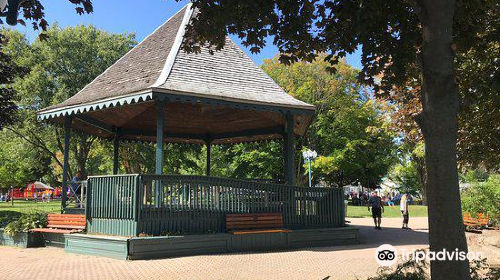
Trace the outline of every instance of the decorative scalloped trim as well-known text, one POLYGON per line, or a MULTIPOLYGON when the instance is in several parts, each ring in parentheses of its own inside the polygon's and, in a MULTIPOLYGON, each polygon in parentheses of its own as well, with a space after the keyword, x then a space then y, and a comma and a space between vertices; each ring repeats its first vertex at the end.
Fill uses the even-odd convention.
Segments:
POLYGON ((153 92, 149 92, 145 93, 109 100, 104 100, 100 102, 92 104, 79 106, 74 107, 65 109, 63 108, 50 112, 43 113, 39 113, 37 118, 40 120, 45 120, 58 117, 79 114, 113 107, 120 106, 142 102, 153 99, 153 92))

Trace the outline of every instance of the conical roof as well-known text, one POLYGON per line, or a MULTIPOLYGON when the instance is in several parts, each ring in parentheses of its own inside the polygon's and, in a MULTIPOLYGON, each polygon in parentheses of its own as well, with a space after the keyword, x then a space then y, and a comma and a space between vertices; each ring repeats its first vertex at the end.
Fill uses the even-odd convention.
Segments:
MULTIPOLYGON (((312 117, 314 106, 298 100, 287 94, 227 36, 224 48, 211 54, 208 49, 202 47, 200 53, 187 53, 181 49, 186 26, 194 15, 190 3, 174 15, 136 46, 75 95, 61 103, 38 111, 39 119, 48 119, 57 123, 62 123, 62 117, 66 115, 85 115, 89 113, 101 124, 108 124, 113 127, 122 127, 135 118, 154 117, 153 115, 147 115, 150 110, 154 110, 154 106, 144 104, 160 95, 164 95, 171 101, 207 103, 214 105, 230 105, 234 108, 255 109, 285 113, 292 110, 299 115, 305 115, 297 133, 303 134, 312 117), (123 115, 123 119, 130 115, 130 118, 117 121, 106 119, 106 115, 97 111, 138 103, 135 109, 127 109, 130 113, 123 115)), ((273 116, 274 124, 282 122, 281 117, 273 116)), ((91 133, 88 128, 80 130, 91 133)), ((269 116, 262 118, 270 120, 269 116)))
POLYGON ((228 99, 236 101, 306 109, 314 109, 313 106, 295 99, 286 93, 235 44, 230 38, 226 38, 226 46, 220 51, 209 54, 208 48, 202 48, 200 54, 187 53, 180 49, 186 25, 192 16, 192 10, 188 4, 164 23, 151 34, 74 96, 59 104, 41 110, 43 118, 50 117, 42 113, 89 104, 114 98, 126 97, 132 94, 156 89, 173 91, 179 94, 184 93, 219 99, 228 99))

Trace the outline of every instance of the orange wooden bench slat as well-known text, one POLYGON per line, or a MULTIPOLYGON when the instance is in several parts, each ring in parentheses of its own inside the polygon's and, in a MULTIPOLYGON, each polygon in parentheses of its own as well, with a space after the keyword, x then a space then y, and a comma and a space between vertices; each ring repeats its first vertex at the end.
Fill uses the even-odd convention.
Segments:
POLYGON ((79 224, 84 224, 87 222, 84 220, 70 220, 54 219, 49 219, 48 222, 59 223, 66 224, 64 223, 79 224))
POLYGON ((69 229, 85 229, 85 225, 65 225, 53 224, 49 224, 48 223, 47 228, 52 228, 69 229))
POLYGON ((489 215, 485 215, 481 213, 476 216, 478 217, 474 217, 468 213, 464 213, 463 216, 463 223, 465 226, 476 227, 484 227, 488 226, 489 222, 489 215))
POLYGON ((249 226, 231 227, 227 229, 234 230, 244 230, 249 229, 247 230, 264 229, 279 229, 283 228, 283 225, 282 225, 276 224, 278 225, 273 225, 262 227, 250 225, 249 226))
POLYGON ((232 221, 226 221, 227 224, 246 224, 246 223, 250 224, 254 224, 258 223, 262 224, 275 223, 283 223, 283 220, 279 219, 274 219, 272 220, 250 220, 232 221))
POLYGON ((236 217, 226 218, 226 221, 242 221, 249 220, 247 221, 262 220, 282 220, 282 217, 277 217, 267 216, 265 217, 253 216, 251 217, 242 217, 240 218, 236 217))
POLYGON ((250 213, 246 214, 226 214, 226 229, 234 234, 242 234, 265 233, 290 232, 286 229, 283 229, 284 225, 283 219, 283 215, 279 213, 250 213))
POLYGON ((252 217, 257 215, 262 217, 269 216, 282 216, 282 214, 278 213, 244 213, 242 214, 226 214, 226 218, 229 217, 243 217, 250 216, 252 217))
POLYGON ((262 228, 271 227, 282 227, 283 225, 283 223, 267 223, 263 224, 259 223, 245 223, 243 224, 226 224, 226 228, 253 228, 258 227, 262 228))
POLYGON ((83 217, 71 217, 55 216, 48 216, 48 219, 55 220, 84 220, 87 218, 83 217))
POLYGON ((266 233, 272 233, 287 232, 291 232, 291 230, 285 229, 271 229, 267 230, 254 230, 236 231, 231 232, 236 235, 249 234, 266 233))
POLYGON ((268 221, 264 222, 260 221, 254 222, 248 221, 245 221, 241 222, 227 222, 226 225, 229 226, 233 226, 250 225, 261 225, 266 226, 264 225, 281 224, 282 226, 283 222, 281 221, 268 221))
POLYGON ((64 233, 62 234, 78 232, 81 230, 69 229, 62 229, 44 228, 37 228, 30 230, 33 232, 39 232, 56 233, 64 233))
POLYGON ((226 221, 237 221, 246 220, 250 220, 252 221, 256 219, 261 220, 281 220, 283 219, 282 216, 262 216, 264 217, 258 216, 246 216, 244 217, 226 217, 226 221))
POLYGON ((270 224, 274 224, 278 223, 279 224, 283 224, 283 221, 281 220, 271 220, 261 221, 263 220, 250 221, 244 220, 246 221, 234 221, 226 222, 226 224, 233 225, 251 224, 259 224, 263 225, 270 224))
POLYGON ((48 221, 47 228, 40 228, 32 229, 31 231, 39 232, 62 233, 68 233, 79 232, 85 229, 86 223, 85 215, 67 214, 48 214, 48 221))
POLYGON ((84 225, 86 224, 85 221, 59 221, 49 220, 48 223, 49 224, 67 225, 84 225))
POLYGON ((488 220, 475 220, 469 219, 471 220, 465 220, 464 218, 464 222, 477 223, 483 224, 487 224, 488 222, 488 220))
POLYGON ((49 219, 50 218, 52 217, 56 217, 73 218, 85 218, 85 215, 79 214, 48 214, 49 219))

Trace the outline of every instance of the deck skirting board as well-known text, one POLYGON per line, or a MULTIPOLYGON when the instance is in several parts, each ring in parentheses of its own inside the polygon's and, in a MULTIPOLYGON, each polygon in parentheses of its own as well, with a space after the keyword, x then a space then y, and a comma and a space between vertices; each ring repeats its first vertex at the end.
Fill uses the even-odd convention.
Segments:
POLYGON ((265 233, 237 235, 226 233, 207 234, 178 236, 143 237, 124 237, 84 234, 65 234, 65 251, 72 253, 92 255, 121 259, 137 260, 142 259, 167 258, 196 255, 221 254, 243 252, 274 251, 282 251, 302 248, 359 244, 358 228, 352 227, 345 227, 341 228, 294 230, 290 232, 265 233))
POLYGON ((71 253, 99 256, 112 258, 126 260, 128 256, 128 238, 124 237, 113 237, 97 235, 81 234, 65 234, 65 251, 71 253))

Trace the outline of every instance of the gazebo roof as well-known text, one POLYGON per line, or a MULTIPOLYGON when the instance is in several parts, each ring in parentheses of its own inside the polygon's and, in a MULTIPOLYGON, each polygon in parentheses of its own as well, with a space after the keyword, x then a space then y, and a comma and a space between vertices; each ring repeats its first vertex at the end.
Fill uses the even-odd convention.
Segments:
POLYGON ((165 110, 166 140, 176 142, 200 142, 208 135, 214 140, 218 137, 220 143, 250 141, 281 137, 279 129, 274 133, 274 128, 282 127, 284 120, 283 114, 289 112, 294 114, 296 123, 295 134, 303 134, 311 120, 314 113, 314 106, 295 99, 286 93, 261 69, 228 37, 224 48, 211 54, 207 48, 202 48, 201 53, 186 53, 181 49, 186 25, 194 14, 190 3, 182 9, 75 95, 59 104, 42 109, 38 114, 39 119, 62 124, 65 116, 74 115, 72 128, 106 138, 112 138, 117 128, 127 132, 122 135, 122 139, 155 141, 156 116, 154 99, 167 99, 165 110), (245 135, 245 131, 252 135, 245 135))

